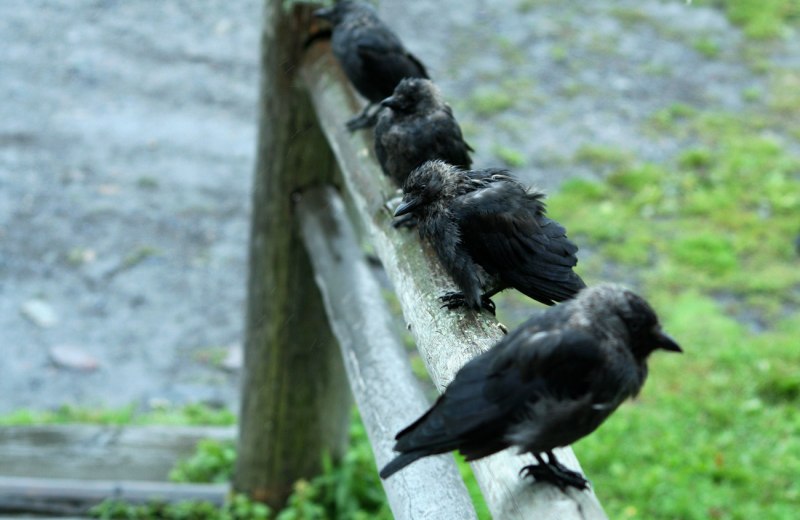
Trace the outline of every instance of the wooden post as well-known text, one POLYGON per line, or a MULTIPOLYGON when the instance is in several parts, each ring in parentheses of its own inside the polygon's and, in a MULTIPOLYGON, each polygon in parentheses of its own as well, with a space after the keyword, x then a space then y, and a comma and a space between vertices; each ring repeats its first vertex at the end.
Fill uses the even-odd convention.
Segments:
POLYGON ((259 132, 251 230, 245 353, 237 463, 233 488, 277 508, 282 506, 297 479, 310 477, 318 472, 323 451, 339 456, 346 445, 351 400, 340 355, 330 328, 292 212, 292 194, 302 187, 332 181, 335 169, 333 158, 319 127, 307 94, 297 81, 303 42, 311 25, 311 5, 300 5, 290 12, 283 0, 266 1, 261 48, 262 55, 259 132))

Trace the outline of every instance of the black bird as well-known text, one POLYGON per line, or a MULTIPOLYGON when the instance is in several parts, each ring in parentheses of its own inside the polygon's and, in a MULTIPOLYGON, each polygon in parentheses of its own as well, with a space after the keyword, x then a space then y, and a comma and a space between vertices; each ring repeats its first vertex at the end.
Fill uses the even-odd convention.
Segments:
POLYGON ((345 73, 358 92, 370 102, 366 108, 356 117, 347 122, 347 128, 352 131, 373 126, 377 118, 377 113, 370 115, 369 111, 372 106, 392 94, 399 81, 407 77, 429 77, 423 64, 414 56, 406 50, 397 35, 383 22, 379 19, 374 8, 367 3, 344 0, 336 3, 331 7, 315 11, 314 15, 330 22, 332 26, 332 51, 342 65, 345 73))
POLYGON ((401 453, 381 470, 380 475, 384 479, 421 457, 458 450, 469 460, 479 459, 512 446, 533 454, 539 463, 523 467, 520 473, 564 488, 569 485, 584 490, 588 483, 584 477, 560 464, 552 452, 554 448, 568 445, 591 433, 624 401, 639 394, 647 375, 647 358, 656 348, 681 353, 681 347, 662 330, 655 312, 643 298, 625 288, 609 283, 583 290, 575 299, 536 315, 484 353, 469 361, 458 373, 433 406, 415 422, 397 434, 395 449, 401 453))
POLYGON ((494 305, 489 297, 506 288, 511 287, 540 302, 549 305, 571 298, 585 287, 585 283, 572 269, 577 263, 576 253, 578 248, 567 238, 565 229, 557 222, 546 217, 543 192, 526 188, 508 174, 495 170, 464 171, 439 160, 427 162, 412 172, 404 185, 405 197, 394 213, 395 217, 411 214, 418 218, 420 236, 429 240, 441 261, 461 292, 448 293, 440 298, 447 308, 466 306, 478 311, 482 306, 494 313, 494 305))
POLYGON ((421 78, 406 78, 399 83, 391 96, 381 101, 381 106, 386 107, 380 113, 375 130, 375 151, 384 173, 402 187, 411 171, 428 160, 439 159, 463 169, 469 169, 472 163, 469 153, 472 149, 463 139, 461 129, 454 117, 450 106, 442 99, 440 91, 432 81, 421 78))

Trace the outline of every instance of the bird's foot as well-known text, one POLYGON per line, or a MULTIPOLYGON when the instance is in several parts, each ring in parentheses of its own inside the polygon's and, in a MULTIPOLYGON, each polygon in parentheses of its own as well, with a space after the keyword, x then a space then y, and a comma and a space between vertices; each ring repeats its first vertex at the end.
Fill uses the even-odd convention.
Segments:
POLYGON ((494 303, 490 298, 486 296, 482 296, 481 299, 481 306, 485 309, 489 311, 493 316, 496 315, 496 307, 494 303))
POLYGON ((569 469, 557 462, 550 462, 550 463, 530 465, 523 467, 520 471, 521 477, 532 477, 534 480, 547 482, 556 486, 563 491, 568 487, 574 487, 580 490, 588 489, 589 485, 589 481, 580 473, 569 469))
MULTIPOLYGON (((449 292, 439 298, 442 303, 442 308, 447 308, 450 310, 456 309, 462 307, 471 307, 464 294, 460 292, 449 292)), ((496 312, 496 307, 493 301, 489 298, 485 296, 481 296, 481 307, 489 311, 494 316, 496 312)))

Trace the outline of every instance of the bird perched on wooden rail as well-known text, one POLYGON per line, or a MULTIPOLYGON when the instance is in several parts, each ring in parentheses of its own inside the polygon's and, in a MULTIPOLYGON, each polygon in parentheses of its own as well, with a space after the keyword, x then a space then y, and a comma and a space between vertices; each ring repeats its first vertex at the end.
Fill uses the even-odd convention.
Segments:
POLYGON ((380 112, 375 130, 375 151, 383 172, 402 187, 411 171, 428 160, 439 159, 463 169, 469 169, 472 163, 469 153, 474 150, 464 141, 460 126, 453 115, 450 105, 445 103, 437 86, 426 78, 406 78, 399 83, 391 96, 383 100, 381 106, 386 107, 380 112))
POLYGON ((416 57, 406 50, 398 37, 378 16, 374 8, 368 4, 349 0, 341 0, 331 7, 315 11, 314 15, 331 23, 332 27, 332 51, 342 66, 343 70, 358 92, 370 102, 358 116, 347 122, 347 128, 352 131, 373 126, 377 119, 377 111, 370 115, 369 110, 377 103, 391 95, 402 78, 413 77, 429 78, 424 66, 416 57))
POLYGON ((565 229, 557 222, 546 217, 543 192, 526 188, 502 169, 465 171, 439 160, 424 163, 410 174, 404 186, 404 198, 395 211, 395 217, 411 214, 417 217, 420 236, 430 241, 440 260, 460 291, 446 294, 440 298, 447 308, 466 306, 475 310, 485 308, 494 313, 494 304, 490 298, 499 291, 511 287, 540 302, 549 305, 569 299, 585 287, 585 283, 572 269, 577 263, 577 246, 567 238, 565 229))
POLYGON ((458 450, 470 461, 490 455, 512 446, 533 454, 539 463, 523 467, 520 473, 558 486, 585 489, 589 484, 582 475, 560 464, 552 452, 554 448, 566 446, 593 432, 623 401, 639 394, 647 375, 647 358, 656 349, 682 353, 680 346, 663 331, 655 312, 643 298, 622 286, 601 284, 584 290, 574 299, 536 315, 484 353, 471 360, 461 369, 432 407, 415 422, 397 434, 395 449, 401 453, 380 471, 383 479, 422 457, 458 450))

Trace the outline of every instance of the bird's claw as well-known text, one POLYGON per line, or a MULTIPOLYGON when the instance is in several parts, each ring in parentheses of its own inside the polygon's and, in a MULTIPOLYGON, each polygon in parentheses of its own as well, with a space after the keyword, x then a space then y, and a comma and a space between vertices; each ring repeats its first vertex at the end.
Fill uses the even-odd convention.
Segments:
MULTIPOLYGON (((470 305, 463 293, 459 292, 448 292, 439 298, 442 303, 441 308, 446 308, 450 310, 456 309, 462 307, 470 307, 470 305)), ((496 312, 496 307, 493 301, 489 297, 483 296, 481 298, 481 307, 489 311, 494 316, 496 312)))
POLYGON ((522 468, 519 473, 523 478, 531 476, 534 480, 547 482, 556 486, 563 491, 568 487, 573 487, 583 491, 589 488, 589 481, 583 477, 581 473, 570 470, 558 463, 551 463, 547 464, 539 464, 529 465, 522 468))
POLYGON ((457 292, 449 292, 438 298, 442 303, 441 308, 446 308, 450 310, 456 309, 467 305, 466 299, 463 293, 457 292))

